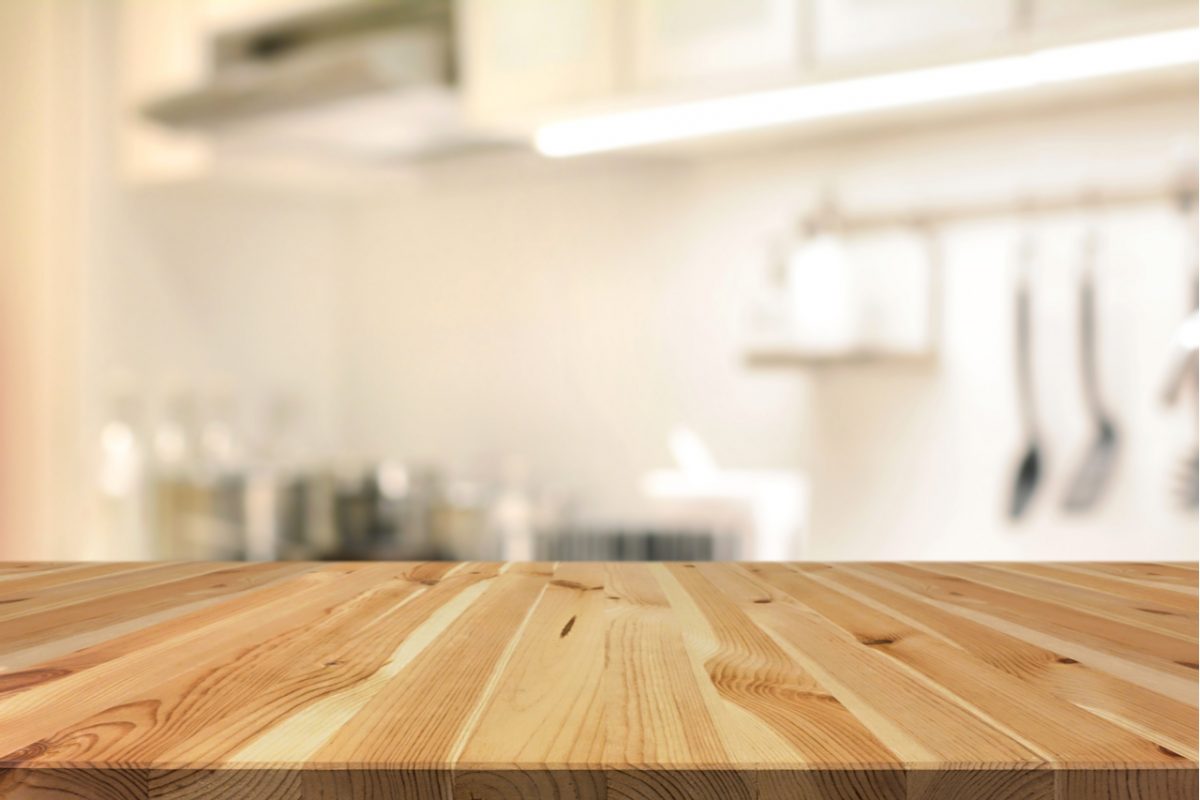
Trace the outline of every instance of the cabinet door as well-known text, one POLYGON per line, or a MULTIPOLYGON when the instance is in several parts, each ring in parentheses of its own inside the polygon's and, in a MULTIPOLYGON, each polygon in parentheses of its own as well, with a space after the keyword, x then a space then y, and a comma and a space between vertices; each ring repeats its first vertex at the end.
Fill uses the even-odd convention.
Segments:
POLYGON ((204 20, 208 30, 225 30, 263 23, 267 21, 310 11, 316 11, 336 5, 349 5, 359 0, 203 0, 204 20))
POLYGON ((792 76, 801 60, 802 52, 801 0, 635 0, 632 22, 632 80, 637 88, 659 88, 698 82, 735 83, 792 76))
POLYGON ((1198 20, 1197 5, 1193 0, 1034 0, 1032 25, 1052 36, 1062 33, 1078 37, 1093 35, 1110 35, 1195 26, 1198 20))
POLYGON ((460 0, 456 7, 459 36, 459 64, 467 108, 478 121, 502 122, 535 117, 546 109, 602 98, 616 91, 616 18, 620 5, 612 0, 460 0))
POLYGON ((1013 29, 1018 4, 1012 0, 812 0, 812 22, 815 34, 815 61, 822 66, 859 66, 870 68, 872 64, 901 60, 927 60, 922 55, 931 51, 948 59, 978 51, 1000 41, 1013 29))
POLYGON ((133 182, 168 180, 200 173, 207 163, 207 150, 201 140, 190 134, 165 128, 146 119, 139 112, 143 104, 162 95, 192 87, 207 78, 208 63, 201 7, 191 0, 123 0, 116 8, 117 45, 116 49, 117 91, 122 112, 119 128, 122 176, 133 182))

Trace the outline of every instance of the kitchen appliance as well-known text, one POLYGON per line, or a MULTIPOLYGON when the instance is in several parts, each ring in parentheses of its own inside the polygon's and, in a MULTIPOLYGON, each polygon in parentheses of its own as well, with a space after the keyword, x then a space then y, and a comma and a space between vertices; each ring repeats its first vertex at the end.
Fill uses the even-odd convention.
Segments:
POLYGON ((739 548, 740 538, 736 534, 697 528, 668 528, 631 526, 612 528, 570 528, 541 533, 534 538, 535 560, 552 561, 693 561, 732 560, 746 556, 739 548))
POLYGON ((364 0, 295 14, 248 27, 215 33, 210 42, 211 74, 203 85, 155 99, 141 109, 148 118, 164 124, 209 133, 218 144, 234 150, 325 152, 363 156, 430 156, 496 144, 498 140, 464 124, 455 78, 451 5, 448 0, 364 0))

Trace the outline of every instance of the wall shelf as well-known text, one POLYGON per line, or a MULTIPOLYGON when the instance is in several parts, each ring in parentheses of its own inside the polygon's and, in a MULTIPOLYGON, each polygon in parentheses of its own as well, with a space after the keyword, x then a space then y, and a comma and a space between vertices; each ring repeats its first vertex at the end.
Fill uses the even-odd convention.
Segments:
POLYGON ((916 368, 935 368, 939 360, 937 351, 890 351, 881 349, 867 348, 839 351, 820 351, 783 345, 766 346, 750 346, 743 351, 743 363, 750 367, 763 369, 776 368, 806 368, 823 369, 854 366, 884 366, 891 365, 916 368))

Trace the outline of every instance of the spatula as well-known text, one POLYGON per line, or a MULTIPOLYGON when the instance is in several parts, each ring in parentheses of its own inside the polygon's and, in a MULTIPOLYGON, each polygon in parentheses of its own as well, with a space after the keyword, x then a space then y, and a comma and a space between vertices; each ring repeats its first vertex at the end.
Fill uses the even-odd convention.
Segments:
POLYGON ((1063 502, 1064 509, 1075 512, 1086 511, 1097 504, 1116 465, 1119 439, 1116 426, 1100 396, 1098 358, 1096 343, 1096 298, 1094 261, 1096 244, 1094 238, 1090 237, 1085 244, 1085 265, 1081 275, 1079 292, 1080 350, 1080 364, 1084 399, 1093 424, 1094 432, 1092 440, 1069 483, 1063 502))
POLYGON ((1018 406, 1025 442, 1017 467, 1013 483, 1009 509, 1010 518, 1017 519, 1025 514, 1035 494, 1041 479, 1044 457, 1036 419, 1033 375, 1032 350, 1031 294, 1026 271, 1018 280, 1015 298, 1016 366, 1016 381, 1018 393, 1018 406))

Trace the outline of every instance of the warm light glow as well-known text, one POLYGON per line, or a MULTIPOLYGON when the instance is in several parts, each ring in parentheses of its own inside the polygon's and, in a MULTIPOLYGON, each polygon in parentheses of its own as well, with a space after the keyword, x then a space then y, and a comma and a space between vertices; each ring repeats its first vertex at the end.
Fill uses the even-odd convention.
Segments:
POLYGON ((1200 350, 1200 312, 1193 312, 1180 327, 1176 335, 1176 342, 1183 350, 1200 350))
POLYGON ((668 442, 671 453, 680 471, 684 474, 697 479, 710 477, 718 472, 715 461, 705 442, 691 429, 684 427, 678 427, 671 432, 668 442))
POLYGON ((992 94, 1105 76, 1131 73, 1196 62, 1200 53, 1200 28, 1187 29, 1034 51, 1029 54, 706 100, 546 124, 536 132, 535 146, 545 156, 564 157, 854 114, 992 94))

